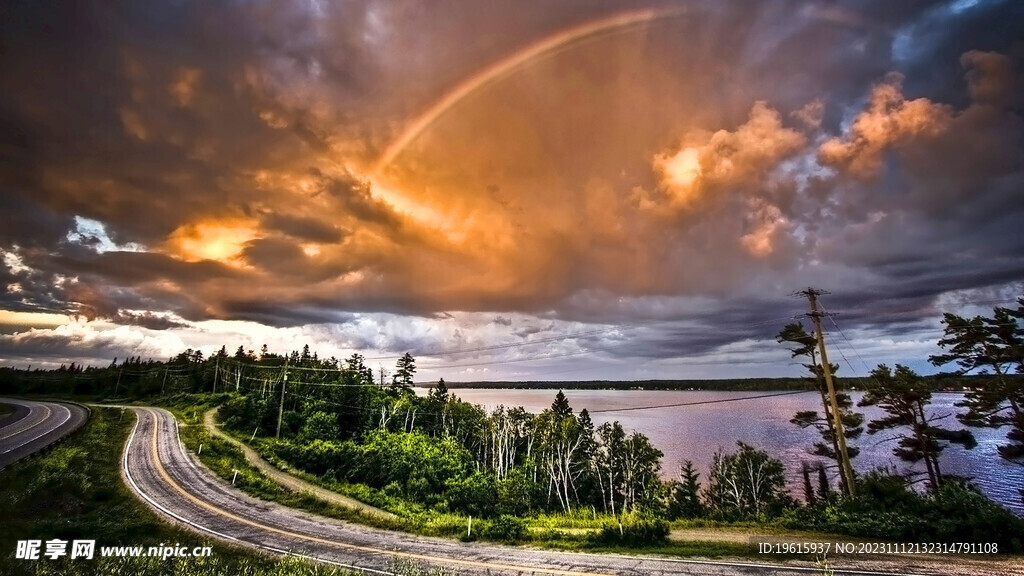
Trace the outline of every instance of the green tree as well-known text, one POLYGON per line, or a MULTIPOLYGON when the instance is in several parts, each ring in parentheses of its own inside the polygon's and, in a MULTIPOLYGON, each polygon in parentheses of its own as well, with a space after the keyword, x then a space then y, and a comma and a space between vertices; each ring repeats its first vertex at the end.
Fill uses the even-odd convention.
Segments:
POLYGON ((435 401, 440 404, 443 404, 448 401, 449 395, 449 391, 443 378, 440 378, 436 386, 431 388, 428 393, 428 398, 435 401))
POLYGON ((623 468, 622 476, 624 497, 623 502, 623 510, 637 511, 651 503, 658 491, 660 482, 659 475, 661 468, 660 460, 663 456, 662 452, 655 447, 645 435, 634 431, 625 443, 623 457, 621 461, 623 468))
POLYGON ((669 495, 670 497, 668 511, 670 518, 696 518, 705 515, 705 509, 700 497, 700 490, 699 475, 692 461, 686 460, 680 465, 680 479, 673 482, 669 495))
POLYGON ((959 367, 958 374, 975 373, 993 376, 981 386, 967 392, 962 406, 969 410, 958 417, 965 425, 996 428, 1008 426, 1007 442, 997 448, 1002 458, 1024 465, 1024 379, 1010 374, 1014 371, 1024 373, 1024 298, 1020 298, 1017 310, 1001 307, 994 308, 992 317, 978 316, 968 319, 949 313, 944 315, 944 336, 937 343, 946 353, 931 356, 929 360, 938 367, 953 363, 959 367))
POLYGON ((559 390, 551 406, 551 411, 558 417, 567 417, 572 415, 573 410, 562 390, 559 390))
POLYGON ((710 507, 725 518, 740 518, 775 513, 788 502, 788 496, 785 491, 785 480, 783 464, 766 453, 742 442, 738 442, 738 452, 724 454, 720 451, 713 456, 705 497, 710 507))
POLYGON ((541 487, 529 477, 526 470, 518 466, 496 482, 496 486, 498 494, 498 512, 502 514, 509 514, 517 516, 522 516, 530 512, 541 498, 541 487))
POLYGON ((404 394, 412 394, 413 376, 416 370, 414 357, 408 352, 398 360, 396 364, 396 371, 393 377, 392 385, 393 389, 404 394))
POLYGON ((300 441, 307 442, 315 439, 330 440, 337 440, 340 434, 336 415, 321 411, 314 411, 306 417, 299 434, 300 441))
POLYGON ((557 501, 561 508, 566 511, 579 503, 578 480, 588 466, 582 451, 588 440, 579 422, 572 414, 572 409, 563 393, 559 391, 550 409, 544 411, 535 421, 535 432, 539 441, 539 461, 548 480, 548 502, 557 501))
POLYGON ((447 498, 452 508, 475 517, 488 517, 493 515, 498 504, 498 492, 494 475, 476 472, 468 476, 460 478, 451 478, 446 483, 446 490, 447 498))
MULTIPOLYGON (((814 443, 811 453, 838 462, 839 450, 824 371, 818 357, 818 342, 816 337, 808 333, 800 322, 786 324, 777 336, 777 342, 791 344, 791 357, 804 357, 810 361, 804 365, 810 373, 810 378, 819 394, 823 410, 822 414, 814 410, 797 412, 790 422, 803 428, 812 427, 818 430, 823 441, 814 443)), ((845 436, 848 440, 858 438, 863 432, 863 414, 852 411, 853 403, 849 394, 836 391, 836 398, 839 408, 845 436)), ((859 454, 859 449, 848 444, 847 453, 852 460, 859 454)), ((833 375, 838 371, 839 366, 831 363, 830 368, 833 375)))
POLYGON ((861 406, 877 405, 885 411, 886 416, 868 423, 868 434, 904 426, 909 430, 902 435, 893 453, 902 460, 913 463, 924 460, 932 492, 937 491, 944 481, 939 464, 939 456, 950 441, 972 449, 977 443, 968 430, 952 430, 934 425, 935 418, 927 415, 926 408, 930 402, 934 384, 924 380, 906 366, 897 364, 894 372, 887 366, 881 363, 871 374, 872 378, 860 403, 861 406))
POLYGON ((605 513, 615 514, 622 509, 622 471, 621 460, 626 437, 624 429, 618 421, 604 423, 596 429, 597 446, 593 460, 599 487, 602 497, 602 505, 605 513))

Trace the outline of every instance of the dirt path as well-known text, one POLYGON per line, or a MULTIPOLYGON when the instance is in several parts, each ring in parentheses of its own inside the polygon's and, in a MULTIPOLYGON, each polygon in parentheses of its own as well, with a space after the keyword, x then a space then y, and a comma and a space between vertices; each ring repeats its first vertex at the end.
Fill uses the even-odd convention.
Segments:
POLYGON ((239 448, 243 453, 247 461, 272 480, 289 490, 297 492, 307 492, 324 501, 380 518, 395 519, 395 515, 362 502, 315 485, 282 471, 265 460, 249 446, 220 430, 216 422, 217 407, 205 412, 203 419, 204 426, 211 435, 226 441, 239 448))

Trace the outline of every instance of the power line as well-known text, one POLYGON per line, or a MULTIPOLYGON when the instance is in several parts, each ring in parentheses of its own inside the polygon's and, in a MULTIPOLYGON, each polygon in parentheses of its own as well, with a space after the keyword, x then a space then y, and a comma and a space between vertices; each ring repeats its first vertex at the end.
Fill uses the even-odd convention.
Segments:
MULTIPOLYGON (((871 369, 870 367, 859 353, 859 352, 842 330, 834 318, 834 315, 828 314, 829 318, 846 343, 849 345, 855 354, 868 371, 870 373, 871 369)), ((821 310, 825 310, 824 305, 821 310)), ((853 369, 851 365, 851 372, 853 369)), ((840 352, 842 354, 841 349, 840 352)), ((849 361, 847 361, 848 365, 849 361)))
POLYGON ((778 393, 743 397, 692 402, 667 404, 647 406, 604 409, 588 411, 591 414, 632 411, 676 407, 692 406, 723 403, 747 400, 801 394, 815 392, 812 390, 798 390, 778 393))

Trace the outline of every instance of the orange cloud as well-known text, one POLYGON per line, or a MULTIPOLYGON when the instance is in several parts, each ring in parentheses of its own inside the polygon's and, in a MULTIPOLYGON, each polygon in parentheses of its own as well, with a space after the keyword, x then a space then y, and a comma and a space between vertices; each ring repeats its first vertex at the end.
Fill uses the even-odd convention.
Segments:
POLYGON ((948 106, 938 104, 924 98, 907 101, 902 94, 902 76, 894 73, 889 75, 872 90, 866 109, 856 117, 847 133, 842 138, 832 138, 821 145, 818 153, 820 162, 826 165, 843 168, 859 178, 868 179, 876 177, 881 169, 883 151, 892 146, 898 146, 912 138, 923 137, 933 137, 947 130, 953 119, 953 110, 948 106))
POLYGON ((653 194, 638 191, 641 206, 649 209, 657 206, 672 211, 695 206, 718 195, 733 192, 753 193, 762 188, 771 172, 784 160, 796 154, 806 146, 806 137, 800 132, 783 126, 780 113, 759 100, 752 106, 746 122, 731 131, 722 129, 712 133, 697 131, 690 132, 677 150, 655 154, 653 164, 667 201, 659 203, 653 194))

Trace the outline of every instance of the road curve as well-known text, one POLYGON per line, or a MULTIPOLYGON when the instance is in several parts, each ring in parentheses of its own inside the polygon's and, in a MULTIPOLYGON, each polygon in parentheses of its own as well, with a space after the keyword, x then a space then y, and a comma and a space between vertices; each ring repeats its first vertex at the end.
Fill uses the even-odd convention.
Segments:
POLYGON ((33 401, 14 398, 0 397, 0 403, 14 407, 14 412, 0 421, 0 470, 5 467, 56 442, 81 427, 88 418, 88 411, 79 405, 67 403, 33 401))
MULTIPOLYGON (((211 536, 283 554, 291 554, 356 569, 372 574, 390 574, 390 567, 397 559, 464 575, 512 575, 527 574, 565 576, 589 575, 643 576, 676 575, 750 575, 805 576, 819 571, 807 566, 779 566, 755 562, 720 562, 561 552, 479 543, 466 543, 386 531, 324 518, 247 496, 213 474, 185 451, 177 435, 177 423, 169 412, 154 408, 134 408, 138 420, 126 444, 122 463, 124 479, 131 489, 155 510, 178 523, 211 536)), ((903 574, 907 571, 836 570, 836 574, 903 574)))

